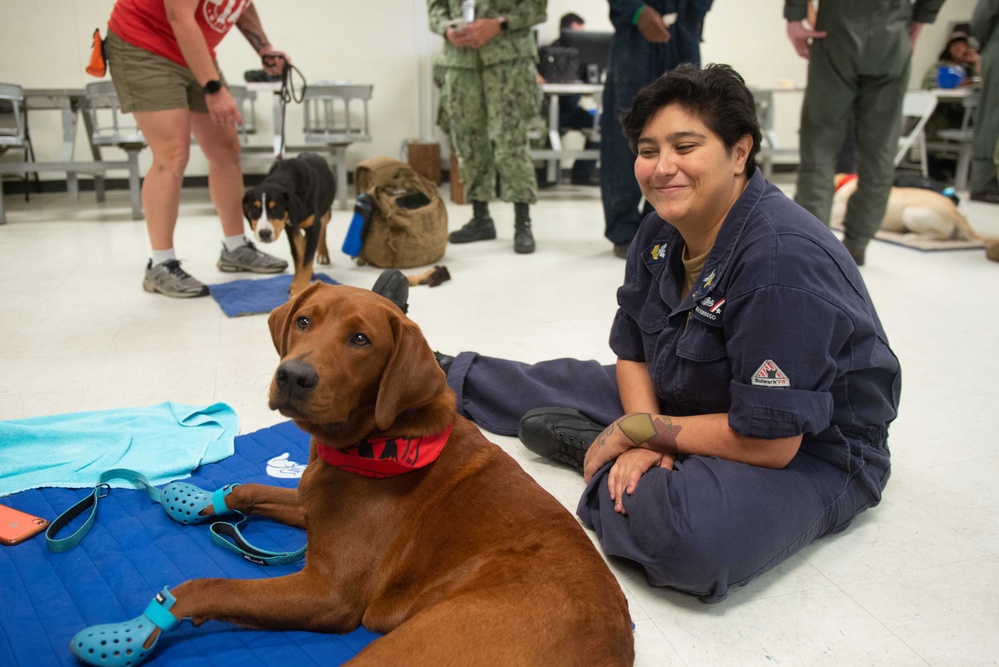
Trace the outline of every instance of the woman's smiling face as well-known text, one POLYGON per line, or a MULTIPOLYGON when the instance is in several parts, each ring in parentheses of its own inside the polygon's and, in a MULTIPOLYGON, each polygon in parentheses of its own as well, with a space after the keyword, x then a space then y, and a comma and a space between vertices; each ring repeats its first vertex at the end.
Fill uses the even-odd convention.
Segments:
POLYGON ((747 183, 745 165, 753 140, 746 134, 731 150, 726 147, 722 139, 699 119, 678 104, 669 104, 658 111, 645 126, 637 143, 637 157, 635 163, 635 176, 646 199, 656 210, 660 217, 677 227, 682 232, 703 232, 714 226, 719 226, 747 183))

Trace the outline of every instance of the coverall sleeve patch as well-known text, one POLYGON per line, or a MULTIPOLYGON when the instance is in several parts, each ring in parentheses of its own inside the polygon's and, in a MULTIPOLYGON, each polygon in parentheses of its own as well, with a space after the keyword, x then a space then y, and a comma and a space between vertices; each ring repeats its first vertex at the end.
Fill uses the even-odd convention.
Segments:
POLYGON ((731 405, 728 417, 730 426, 741 435, 768 439, 790 437, 802 434, 815 434, 824 430, 830 425, 833 412, 833 398, 831 392, 784 389, 776 391, 771 388, 751 385, 733 381, 730 387, 731 405))

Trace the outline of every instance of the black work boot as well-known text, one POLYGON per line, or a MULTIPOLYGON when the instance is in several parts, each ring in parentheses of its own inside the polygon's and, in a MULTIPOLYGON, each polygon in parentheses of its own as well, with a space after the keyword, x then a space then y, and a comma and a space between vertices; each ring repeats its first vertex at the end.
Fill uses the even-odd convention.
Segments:
POLYGON ((866 243, 863 243, 846 239, 843 242, 847 250, 858 266, 863 266, 865 262, 866 243))
POLYGON ((527 449, 540 456, 554 460, 582 471, 585 455, 589 446, 605 428, 576 410, 555 407, 530 409, 519 422, 518 436, 527 449))
POLYGON ((408 280, 402 272, 396 269, 385 269, 379 276, 372 288, 372 291, 388 299, 401 309, 405 315, 408 311, 408 299, 409 285, 408 280))
POLYGON ((473 218, 460 229, 450 233, 448 237, 449 242, 457 244, 496 239, 496 230, 492 219, 489 214, 487 202, 473 201, 473 218))
POLYGON ((531 230, 531 223, 529 215, 529 205, 526 203, 515 203, 515 224, 514 247, 515 252, 519 254, 526 254, 533 253, 535 249, 535 242, 531 230))

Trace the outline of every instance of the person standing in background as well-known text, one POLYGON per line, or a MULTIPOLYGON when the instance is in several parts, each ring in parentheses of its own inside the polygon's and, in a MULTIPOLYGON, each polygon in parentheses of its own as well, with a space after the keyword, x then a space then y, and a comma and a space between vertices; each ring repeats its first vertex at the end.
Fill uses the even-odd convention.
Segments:
POLYGON ((820 3, 815 26, 805 27, 802 22, 807 16, 809 0, 785 0, 784 9, 788 36, 797 54, 808 61, 807 85, 802 105, 799 148, 800 158, 795 201, 828 226, 831 214, 836 160, 853 121, 858 187, 846 206, 844 245, 858 265, 864 264, 866 246, 881 224, 894 176, 894 160, 901 128, 903 99, 908 85, 912 51, 923 25, 933 22, 944 0, 839 0, 820 3))
POLYGON ((969 188, 971 200, 999 204, 999 130, 999 24, 999 0, 978 0, 971 17, 971 33, 981 44, 982 80, 979 105, 975 123, 969 188))
POLYGON ((621 129, 619 115, 630 107, 637 92, 683 62, 700 66, 700 44, 704 17, 711 7, 713 0, 609 0, 610 16, 615 32, 603 96, 600 151, 601 189, 605 223, 605 237, 614 244, 614 253, 624 259, 643 217, 651 208, 641 211, 642 193, 631 171, 635 158, 621 129))
MULTIPOLYGON (((594 129, 594 119, 590 112, 583 108, 580 103, 582 99, 580 95, 560 95, 558 99, 559 111, 559 131, 564 132, 570 130, 575 130, 585 133, 584 150, 594 150, 599 148, 599 142, 594 139, 588 131, 594 129)), ((599 175, 597 171, 597 160, 576 159, 571 170, 570 183, 577 185, 592 185, 599 186, 599 175)), ((580 15, 573 13, 566 13, 560 19, 560 38, 553 41, 552 46, 561 46, 561 33, 568 31, 581 31, 585 29, 585 21, 580 15)))
POLYGON ((452 244, 496 239, 496 230, 488 209, 488 202, 496 198, 496 181, 499 174, 501 200, 514 203, 515 217, 514 250, 521 255, 535 251, 529 208, 537 199, 537 181, 529 150, 528 128, 540 105, 537 64, 537 49, 530 28, 546 20, 546 0, 429 0, 428 5, 429 29, 445 38, 444 50, 438 63, 443 69, 442 99, 446 100, 451 144, 455 151, 466 196, 473 204, 473 218, 447 237, 452 244), (474 15, 463 18, 463 5, 473 7, 474 15))
POLYGON ((244 236, 244 222, 241 205, 243 186, 239 139, 236 128, 242 118, 215 59, 215 47, 235 24, 260 56, 268 74, 280 74, 289 57, 270 46, 254 6, 247 0, 117 0, 109 21, 106 45, 109 64, 121 111, 131 112, 152 153, 152 164, 142 184, 142 200, 152 252, 143 281, 144 290, 172 297, 198 297, 209 295, 207 286, 185 272, 177 259, 173 239, 178 217, 184 172, 188 162, 192 133, 209 164, 208 187, 223 228, 223 246, 217 265, 220 270, 278 274, 287 267, 287 262, 259 251, 244 236))

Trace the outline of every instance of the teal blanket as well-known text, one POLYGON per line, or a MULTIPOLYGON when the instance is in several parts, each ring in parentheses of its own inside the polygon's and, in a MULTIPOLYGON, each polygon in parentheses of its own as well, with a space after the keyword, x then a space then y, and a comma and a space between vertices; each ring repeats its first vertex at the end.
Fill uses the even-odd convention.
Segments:
MULTIPOLYGON (((0 422, 0 497, 29 489, 51 487, 83 488, 92 487, 102 472, 114 468, 126 468, 141 472, 156 486, 186 477, 201 464, 217 462, 234 454, 234 437, 238 434, 238 419, 232 407, 222 403, 201 407, 166 402, 153 406, 67 414, 0 422)), ((116 481, 111 485, 131 488, 125 481, 116 481)))

